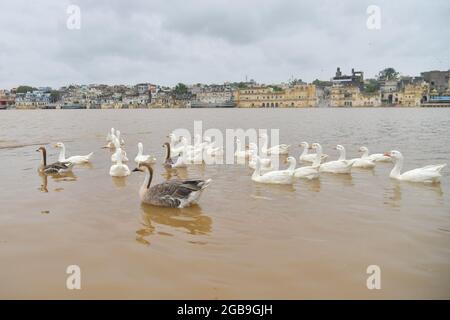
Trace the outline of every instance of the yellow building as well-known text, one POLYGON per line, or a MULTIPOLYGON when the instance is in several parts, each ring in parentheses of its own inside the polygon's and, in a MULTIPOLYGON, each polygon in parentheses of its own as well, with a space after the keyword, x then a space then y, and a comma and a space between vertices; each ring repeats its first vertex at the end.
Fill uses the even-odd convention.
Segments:
POLYGON ((410 84, 405 86, 404 90, 397 95, 398 101, 400 106, 420 106, 422 102, 426 96, 427 95, 428 87, 426 84, 420 85, 416 85, 410 84))
POLYGON ((336 85, 331 88, 330 101, 330 107, 376 107, 381 106, 381 98, 379 93, 370 94, 362 93, 358 87, 354 86, 348 86, 336 85))
POLYGON ((246 108, 271 107, 277 108, 278 107, 282 108, 291 107, 317 107, 317 102, 316 89, 315 85, 295 85, 295 86, 282 89, 281 88, 265 87, 267 86, 245 88, 236 90, 234 94, 234 98, 237 107, 246 108))
POLYGON ((45 108, 47 104, 44 102, 35 102, 23 101, 19 101, 21 102, 16 102, 15 105, 16 109, 36 109, 45 108))

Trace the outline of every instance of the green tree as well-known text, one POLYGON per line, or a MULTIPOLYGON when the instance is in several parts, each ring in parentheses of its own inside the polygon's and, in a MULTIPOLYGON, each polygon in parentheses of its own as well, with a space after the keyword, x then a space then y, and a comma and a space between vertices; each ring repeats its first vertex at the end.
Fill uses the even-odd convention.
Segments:
POLYGON ((22 85, 23 86, 19 86, 16 90, 16 93, 23 93, 32 92, 34 90, 38 90, 35 88, 30 86, 22 85))
POLYGON ((188 91, 188 89, 186 85, 182 83, 179 83, 175 86, 174 91, 177 94, 186 94, 188 91))
POLYGON ((364 91, 368 93, 372 93, 376 92, 380 89, 380 85, 378 81, 374 79, 369 79, 366 84, 365 82, 364 88, 364 91))
POLYGON ((294 79, 292 80, 291 80, 289 84, 292 86, 300 84, 301 84, 305 83, 301 80, 303 79, 294 79))
POLYGON ((378 80, 383 80, 381 81, 390 80, 394 80, 398 79, 399 74, 394 68, 390 67, 388 68, 386 68, 380 71, 377 77, 378 80))

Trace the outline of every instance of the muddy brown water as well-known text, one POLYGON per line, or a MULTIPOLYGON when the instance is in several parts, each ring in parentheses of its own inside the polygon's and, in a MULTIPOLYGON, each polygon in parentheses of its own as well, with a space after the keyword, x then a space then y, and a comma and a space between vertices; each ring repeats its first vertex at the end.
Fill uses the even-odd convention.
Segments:
POLYGON ((405 169, 450 161, 450 109, 380 109, 372 109, 198 110, 80 110, 0 111, 0 298, 176 298, 218 298, 229 299, 252 298, 298 299, 313 298, 450 298, 450 210, 449 168, 444 168, 441 185, 402 184, 388 178, 392 164, 381 163, 373 170, 356 170, 350 175, 322 175, 318 181, 299 181, 292 187, 255 184, 250 178, 252 172, 246 165, 198 165, 168 173, 160 165, 164 152, 161 145, 169 131, 178 128, 193 130, 194 120, 203 120, 203 128, 280 128, 280 142, 294 145, 291 154, 299 157, 301 141, 320 142, 331 159, 337 156, 333 148, 337 143, 346 146, 348 157, 356 157, 359 146, 367 145, 372 153, 398 149, 405 155, 405 169), (111 178, 108 173, 111 164, 109 151, 101 148, 110 127, 119 128, 126 143, 125 148, 131 161, 137 153, 137 142, 143 141, 145 153, 156 155, 155 182, 176 176, 213 178, 213 182, 202 196, 198 206, 184 209, 158 208, 140 204, 137 192, 144 176, 137 172, 124 179, 111 178), (35 171, 40 162, 37 146, 46 145, 50 160, 57 160, 57 151, 50 145, 58 141, 65 142, 68 154, 84 154, 94 151, 92 164, 74 167, 73 174, 62 177, 42 177, 35 171), (378 265, 381 269, 381 290, 368 290, 366 285, 368 265, 378 265), (75 264, 81 267, 81 290, 68 290, 66 268, 75 264))

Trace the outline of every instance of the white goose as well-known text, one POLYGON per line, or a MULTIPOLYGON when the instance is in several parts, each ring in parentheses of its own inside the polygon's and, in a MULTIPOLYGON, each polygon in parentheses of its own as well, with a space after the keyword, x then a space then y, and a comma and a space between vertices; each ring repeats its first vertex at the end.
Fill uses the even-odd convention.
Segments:
POLYGON ((115 148, 114 142, 113 142, 116 137, 115 133, 115 129, 113 128, 111 128, 110 133, 108 133, 106 138, 107 144, 102 148, 108 148, 112 149, 115 148))
POLYGON ((121 138, 121 132, 118 130, 116 130, 115 136, 120 143, 121 146, 125 144, 125 142, 123 138, 121 138))
POLYGON ((242 148, 242 146, 241 142, 239 138, 236 138, 236 146, 235 157, 240 158, 246 158, 248 156, 248 152, 242 148))
POLYGON ((308 179, 310 180, 319 178, 319 172, 320 164, 323 158, 323 156, 322 156, 317 153, 315 155, 316 158, 311 166, 306 166, 295 169, 294 174, 295 178, 301 178, 308 179))
POLYGON ((114 145, 116 149, 114 153, 111 156, 111 162, 117 162, 119 153, 120 153, 122 162, 128 162, 129 160, 127 157, 126 151, 122 149, 117 138, 118 137, 114 137, 112 142, 114 145))
POLYGON ((134 160, 138 164, 142 162, 153 163, 157 162, 156 161, 155 157, 153 157, 149 155, 144 155, 143 152, 143 145, 140 141, 138 144, 138 153, 134 160))
POLYGON ((115 129, 113 128, 112 127, 110 131, 107 135, 106 140, 107 142, 111 142, 113 137, 115 136, 115 129))
POLYGON ((87 155, 81 156, 83 155, 72 156, 68 158, 66 158, 65 151, 65 147, 64 143, 60 142, 55 143, 55 147, 60 149, 60 153, 58 159, 59 162, 70 162, 74 164, 80 164, 89 162, 91 157, 93 155, 93 151, 87 155))
MULTIPOLYGON (((301 142, 300 146, 303 147, 303 150, 299 158, 300 161, 309 162, 313 162, 316 160, 316 156, 317 154, 312 153, 308 154, 308 150, 311 149, 308 143, 309 142, 301 142)), ((324 154, 322 154, 320 161, 322 162, 326 160, 328 157, 328 155, 324 154)))
MULTIPOLYGON (((342 145, 337 145, 335 149, 339 150, 340 154, 340 158, 334 161, 326 162, 320 165, 319 172, 323 172, 339 174, 347 174, 351 173, 351 169, 353 164, 353 160, 345 160, 345 149, 342 145)), ((322 156, 322 149, 321 145, 317 143, 313 143, 312 146, 316 151, 318 155, 322 156)))
MULTIPOLYGON (((356 158, 352 160, 354 161, 353 166, 355 168, 361 168, 370 169, 375 167, 376 166, 375 161, 367 157, 363 157, 363 156, 360 158, 356 158)), ((362 147, 358 150, 361 152, 364 152, 363 148, 368 149, 364 147, 362 147)))
POLYGON ((202 149, 195 149, 191 152, 184 151, 181 153, 183 155, 186 163, 196 164, 200 164, 203 163, 203 154, 202 149))
POLYGON ((187 139, 186 137, 182 136, 180 139, 181 144, 175 148, 177 153, 175 153, 174 156, 176 156, 178 152, 179 155, 184 150, 186 155, 195 153, 194 152, 195 148, 193 145, 188 144, 187 139))
MULTIPOLYGON (((257 152, 257 147, 255 143, 250 143, 249 148, 250 146, 249 152, 250 150, 249 163, 249 167, 252 169, 256 169, 256 160, 258 156, 257 152)), ((263 158, 259 157, 259 159, 261 166, 261 171, 266 171, 273 170, 272 164, 272 160, 269 158, 263 158)))
POLYGON ((360 148, 360 152, 363 152, 361 158, 365 159, 366 158, 375 162, 392 162, 392 158, 391 158, 380 153, 376 154, 373 154, 369 155, 369 150, 367 147, 363 146, 361 147, 360 148))
POLYGON ((114 177, 124 177, 130 175, 131 172, 127 165, 122 163, 122 156, 121 147, 117 148, 118 153, 117 154, 117 160, 116 164, 112 165, 110 168, 109 174, 114 177))
POLYGON ((182 168, 186 167, 187 163, 189 162, 186 153, 186 144, 184 144, 184 150, 181 151, 178 156, 176 156, 172 157, 170 143, 165 142, 162 146, 166 148, 166 156, 164 164, 165 167, 168 168, 174 169, 175 168, 182 168))
POLYGON ((194 137, 194 148, 197 152, 198 150, 202 151, 208 144, 208 142, 203 142, 202 139, 201 135, 197 134, 194 137))
POLYGON ((268 148, 268 137, 266 133, 261 133, 260 136, 262 140, 262 145, 261 150, 264 154, 273 155, 287 155, 289 152, 290 145, 284 144, 277 145, 272 147, 268 148))
POLYGON ((294 171, 296 163, 295 158, 289 156, 286 160, 289 164, 288 169, 284 170, 270 171, 266 173, 261 173, 261 165, 260 160, 258 156, 256 156, 256 168, 251 178, 254 181, 259 183, 276 184, 293 184, 294 180, 294 171))
POLYGON ((395 164, 390 174, 390 178, 397 179, 397 180, 415 182, 432 183, 436 183, 440 182, 440 178, 441 176, 440 171, 448 164, 430 165, 420 168, 415 169, 401 173, 404 158, 400 151, 393 150, 393 151, 384 154, 384 155, 392 158, 395 164))
MULTIPOLYGON (((171 150, 172 155, 174 156, 178 156, 184 149, 183 143, 179 144, 176 143, 180 141, 180 139, 177 139, 175 134, 174 133, 170 133, 167 137, 169 138, 169 142, 171 150)), ((186 138, 182 137, 180 138, 184 138, 184 139, 186 138)))
POLYGON ((211 137, 207 136, 206 135, 205 140, 207 143, 206 147, 205 145, 206 154, 210 156, 221 156, 225 153, 224 152, 222 147, 215 147, 215 142, 212 142, 212 141, 211 137))

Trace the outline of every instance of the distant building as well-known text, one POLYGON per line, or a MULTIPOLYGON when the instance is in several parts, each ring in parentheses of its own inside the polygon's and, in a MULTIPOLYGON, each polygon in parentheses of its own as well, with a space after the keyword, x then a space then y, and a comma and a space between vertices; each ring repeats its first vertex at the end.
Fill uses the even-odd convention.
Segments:
POLYGON ((342 85, 335 85, 331 87, 330 100, 330 107, 377 107, 381 106, 381 100, 380 96, 378 92, 369 94, 362 91, 358 86, 342 85))
POLYGON ((46 87, 41 89, 43 90, 38 89, 31 92, 21 93, 16 93, 15 101, 15 105, 17 109, 45 109, 50 103, 50 92, 52 90, 46 87))
POLYGON ((151 100, 151 95, 152 93, 156 93, 156 86, 152 84, 148 83, 142 83, 135 85, 135 87, 136 90, 138 95, 146 95, 150 97, 151 100))
POLYGON ((427 100, 428 85, 425 82, 420 84, 407 84, 403 89, 398 92, 394 94, 394 98, 395 104, 399 106, 412 107, 420 107, 423 102, 427 100))
POLYGON ((8 90, 0 90, 0 109, 5 109, 14 106, 15 102, 15 94, 8 90))
POLYGON ((357 87, 361 89, 362 90, 364 86, 364 73, 361 71, 355 71, 352 67, 351 74, 352 75, 343 75, 339 67, 338 67, 335 75, 336 76, 331 79, 333 85, 341 85, 357 87))
POLYGON ((191 107, 195 108, 204 107, 235 107, 232 90, 230 86, 222 85, 211 85, 209 86, 201 86, 203 87, 195 86, 195 89, 191 91, 195 96, 195 99, 191 102, 191 107))
POLYGON ((380 81, 380 88, 381 100, 383 104, 391 105, 393 104, 397 104, 398 102, 398 96, 396 99, 395 94, 399 92, 398 80, 394 79, 395 80, 384 80, 380 81))
POLYGON ((429 85, 430 92, 434 90, 436 90, 436 91, 439 95, 442 94, 448 90, 450 86, 450 70, 444 71, 440 71, 434 70, 432 71, 422 72, 421 75, 423 78, 429 85))
POLYGON ((191 102, 193 97, 191 93, 181 94, 176 94, 170 91, 160 90, 152 99, 150 106, 152 108, 188 108, 191 106, 191 102))
POLYGON ((278 108, 295 107, 316 107, 318 103, 318 99, 316 93, 316 89, 315 85, 310 84, 308 85, 297 85, 283 89, 274 86, 270 87, 268 86, 252 87, 243 89, 239 89, 235 91, 234 97, 237 107, 245 108, 260 107, 278 108))

